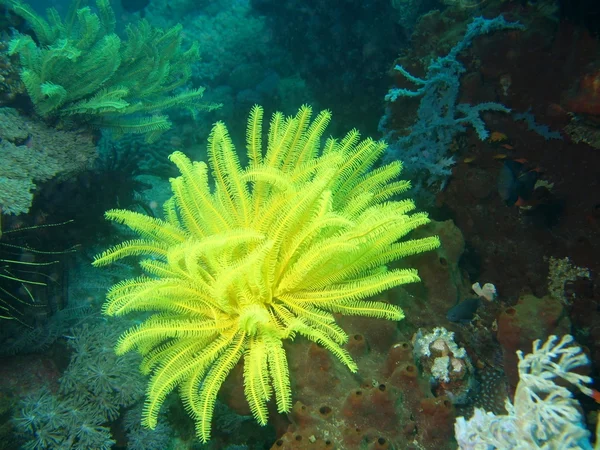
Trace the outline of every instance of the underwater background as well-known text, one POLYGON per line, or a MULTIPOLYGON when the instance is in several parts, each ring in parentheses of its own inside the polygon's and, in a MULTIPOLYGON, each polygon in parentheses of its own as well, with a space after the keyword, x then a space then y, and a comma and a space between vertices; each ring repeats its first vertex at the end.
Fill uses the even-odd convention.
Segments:
POLYGON ((591 0, 96 0, 50 1, 0 0, 0 449, 282 449, 599 449, 600 257, 600 4, 591 0))

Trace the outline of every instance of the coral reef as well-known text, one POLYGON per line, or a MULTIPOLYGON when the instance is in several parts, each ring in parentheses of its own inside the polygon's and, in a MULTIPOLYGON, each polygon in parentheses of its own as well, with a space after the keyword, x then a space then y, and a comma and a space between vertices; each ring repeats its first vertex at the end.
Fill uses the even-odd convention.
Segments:
POLYGON ((137 362, 134 356, 116 356, 112 348, 106 344, 111 336, 115 338, 121 331, 122 326, 115 321, 110 328, 104 327, 103 322, 96 321, 93 325, 86 324, 74 330, 68 342, 74 351, 69 366, 60 379, 59 389, 57 393, 44 388, 25 397, 21 402, 18 413, 14 419, 15 428, 25 441, 24 448, 39 449, 76 449, 87 450, 92 449, 109 450, 115 442, 106 424, 119 416, 120 408, 129 407, 142 397, 144 386, 143 379, 136 370, 137 362))
POLYGON ((146 428, 141 425, 142 409, 141 405, 127 411, 124 416, 123 423, 123 427, 127 433, 127 450, 165 450, 170 448, 173 431, 170 425, 163 416, 160 417, 156 427, 152 430, 146 428))
POLYGON ((115 146, 101 146, 98 150, 99 155, 92 166, 66 179, 57 178, 42 184, 34 199, 31 212, 53 218, 57 221, 73 220, 77 224, 85 224, 85 227, 79 226, 70 227, 61 235, 54 237, 55 242, 62 242, 66 245, 71 241, 84 246, 97 243, 99 239, 105 239, 114 232, 114 228, 103 220, 104 211, 120 206, 144 211, 153 215, 149 200, 143 194, 152 186, 141 178, 148 173, 142 167, 142 162, 150 158, 139 147, 115 146))
POLYGON ((498 317, 498 326, 497 336, 498 342, 502 345, 504 353, 504 367, 512 385, 516 385, 517 377, 517 361, 516 357, 517 351, 523 351, 527 349, 532 341, 541 336, 545 338, 553 334, 562 335, 569 333, 571 324, 569 318, 565 313, 562 302, 549 296, 539 298, 532 295, 522 295, 515 305, 507 307, 498 317))
POLYGON ((590 279, 591 277, 589 269, 574 266, 568 257, 561 259, 550 257, 549 262, 548 287, 549 295, 555 299, 562 301, 566 306, 573 298, 575 293, 571 293, 570 298, 565 294, 565 289, 568 283, 572 283, 580 279, 590 279))
POLYGON ((454 404, 465 404, 470 401, 469 397, 475 387, 474 369, 465 349, 458 346, 454 340, 454 334, 442 327, 434 329, 432 333, 425 333, 420 329, 413 338, 414 356, 422 376, 429 379, 430 386, 435 397, 445 396, 454 404))
POLYGON ((592 391, 588 386, 592 380, 589 376, 579 374, 575 369, 588 364, 589 360, 581 348, 573 344, 573 336, 565 335, 559 342, 557 336, 550 336, 542 345, 540 340, 534 341, 532 353, 523 356, 522 351, 518 352, 518 364, 519 380, 513 402, 507 399, 506 406, 508 414, 499 416, 477 409, 473 417, 467 421, 462 417, 457 419, 455 430, 460 449, 465 450, 486 448, 492 450, 509 448, 519 450, 535 448, 544 448, 550 450, 591 450, 590 433, 585 427, 584 420, 577 402, 569 390, 561 384, 565 382, 587 395, 592 396, 592 391))
MULTIPOLYGON (((511 305, 525 292, 542 298, 547 292, 548 258, 552 256, 559 259, 568 256, 576 266, 597 270, 597 255, 600 250, 596 237, 598 226, 594 211, 599 200, 595 194, 598 183, 597 177, 584 167, 596 167, 600 162, 599 152, 584 143, 574 143, 564 131, 580 127, 583 134, 594 127, 581 118, 570 118, 566 106, 574 81, 585 74, 598 51, 598 42, 588 34, 566 22, 556 23, 534 13, 532 5, 522 9, 504 4, 507 17, 521 20, 526 29, 517 33, 485 36, 474 42, 472 50, 463 57, 467 71, 462 79, 460 101, 479 102, 496 98, 513 111, 522 113, 530 109, 537 123, 547 125, 549 130, 562 133, 565 140, 552 139, 547 140, 522 121, 515 121, 511 115, 495 115, 488 125, 491 130, 503 133, 508 139, 504 142, 479 141, 471 132, 454 142, 453 149, 457 163, 452 170, 452 179, 445 191, 436 195, 437 217, 451 217, 466 237, 465 261, 472 278, 490 280, 498 286, 505 300, 511 305), (538 170, 546 186, 538 186, 530 204, 523 207, 507 207, 499 197, 497 181, 504 159, 527 159, 532 168, 538 170), (540 75, 539 68, 559 75, 551 80, 540 75)), ((445 52, 454 35, 458 17, 455 12, 448 10, 429 18, 422 31, 429 29, 439 31, 435 38, 416 42, 407 60, 423 58, 439 45, 445 52)), ((500 9, 491 2, 485 14, 492 16, 500 9)))
POLYGON ((18 96, 26 92, 25 87, 20 78, 16 56, 10 56, 8 53, 8 39, 2 37, 0 33, 0 106, 9 106, 14 102, 15 102, 18 96))
POLYGON ((409 175, 418 189, 425 185, 429 187, 434 186, 443 190, 451 173, 450 167, 456 162, 452 156, 448 156, 452 141, 458 133, 467 131, 465 125, 469 124, 475 129, 480 140, 485 140, 490 136, 480 115, 487 111, 510 112, 508 108, 496 102, 482 102, 474 105, 466 103, 457 103, 460 86, 460 78, 466 69, 457 59, 461 52, 470 47, 476 37, 499 30, 524 29, 522 24, 515 22, 507 22, 501 15, 493 19, 475 18, 468 26, 465 35, 449 52, 446 56, 433 59, 429 65, 426 76, 421 78, 412 75, 401 65, 396 65, 395 70, 417 87, 412 90, 404 88, 392 88, 384 98, 389 102, 396 102, 400 97, 421 98, 417 114, 418 120, 410 126, 410 133, 405 136, 395 137, 396 131, 386 129, 390 120, 391 108, 387 106, 386 115, 380 120, 380 128, 392 142, 388 150, 387 158, 404 160, 409 175))
POLYGON ((93 137, 87 133, 55 130, 34 119, 22 116, 15 110, 3 107, 0 111, 0 153, 2 157, 2 164, 0 168, 0 207, 5 214, 25 214, 31 206, 35 190, 38 183, 57 177, 65 178, 89 167, 97 156, 93 137))
POLYGON ((600 70, 585 74, 581 79, 577 94, 567 100, 566 105, 569 111, 597 116, 600 116, 600 70))
POLYGON ((193 76, 204 82, 229 76, 228 84, 238 91, 255 86, 258 82, 252 82, 253 77, 252 65, 264 60, 268 53, 270 58, 275 57, 270 41, 272 36, 266 26, 264 18, 256 15, 247 3, 239 2, 217 8, 212 5, 213 14, 204 14, 191 16, 183 23, 187 32, 202 43, 200 50, 200 60, 193 64, 193 76), (242 86, 236 85, 235 80, 239 80, 242 86))
POLYGON ((590 437, 597 418, 598 393, 584 374, 597 379, 600 356, 600 176, 600 48, 593 0, 564 1, 452 0, 288 0, 151 0, 113 2, 114 18, 106 0, 78 2, 63 16, 60 2, 43 17, 16 0, 0 0, 0 103, 19 110, 0 110, 0 184, 3 212, 0 239, 0 319, 14 313, 23 320, 2 320, 0 331, 0 448, 121 448, 265 450, 428 449, 540 447, 591 449, 590 437), (120 105, 132 121, 152 119, 154 113, 135 112, 137 93, 148 92, 135 74, 98 83, 97 74, 133 69, 122 57, 139 43, 143 77, 162 89, 162 73, 176 71, 178 89, 145 97, 156 106, 203 84, 211 87, 202 101, 227 103, 209 116, 227 120, 228 128, 190 117, 187 107, 169 110, 169 130, 121 137, 109 129, 120 105), (354 131, 341 140, 326 137, 322 125, 330 120, 324 112, 311 122, 305 103, 329 105, 335 112, 334 136, 346 122, 373 132, 386 105, 385 136, 411 146, 415 158, 404 167, 429 204, 431 221, 409 232, 408 242, 427 243, 429 251, 408 256, 408 244, 389 241, 427 218, 409 211, 417 194, 395 179, 400 162, 387 166, 375 162, 384 144, 360 140, 354 131), (113 355, 113 341, 120 353, 132 348, 143 354, 142 370, 150 376, 145 407, 143 400, 144 383, 133 358, 113 355), (94 137, 58 131, 98 127, 106 119, 95 164, 94 137), (246 131, 246 110, 259 101, 266 110, 281 110, 263 130, 261 108, 254 108, 246 131), (94 91, 61 103, 78 84, 75 68, 94 91), (385 277, 413 275, 415 269, 423 282, 390 287, 385 277), (132 313, 120 322, 99 317, 107 286, 111 287, 105 313, 132 313), (386 217, 390 204, 407 206, 403 220, 386 217), (54 129, 33 137, 34 115, 54 129), (115 262, 104 272, 90 266, 93 253, 101 262, 115 262), (53 255, 81 243, 76 259, 53 255), (111 60, 99 67, 89 58, 105 50, 111 60), (497 286, 496 296, 484 288, 471 292, 474 281, 497 286), (115 81, 132 81, 124 97, 115 81), (58 134, 66 138, 62 148, 50 145, 58 134), (91 112, 94 106, 108 103, 113 110, 91 112), (359 265, 373 257, 378 262, 363 271, 359 265), (182 66, 178 56, 188 48, 190 57, 182 66), (30 77, 52 75, 36 85, 30 77), (50 262, 44 271, 28 264, 50 262), (115 223, 100 220, 100 209, 115 223), (36 58, 49 70, 36 70, 36 58), (390 101, 381 102, 391 85, 390 101), (168 59, 160 42, 170 46, 168 59))
POLYGON ((315 344, 302 340, 287 346, 296 401, 288 417, 290 424, 286 427, 282 424, 280 438, 271 446, 272 450, 337 449, 365 448, 370 449, 415 448, 444 450, 455 448, 452 438, 452 426, 455 416, 455 409, 448 397, 433 397, 428 376, 420 372, 414 359, 412 343, 403 340, 393 324, 379 324, 376 320, 346 317, 339 320, 341 324, 349 333, 351 338, 345 347, 357 361, 360 370, 354 375, 350 374, 322 348, 315 344))
POLYGON ((429 224, 413 232, 412 237, 419 238, 432 234, 440 237, 441 246, 433 251, 422 254, 410 256, 406 259, 406 264, 419 270, 423 283, 405 287, 406 294, 392 292, 393 297, 397 295, 402 302, 407 315, 411 317, 411 335, 419 328, 430 328, 432 324, 439 324, 448 323, 446 313, 459 302, 469 297, 471 289, 467 276, 461 265, 465 250, 465 239, 460 229, 450 219, 442 222, 433 221, 429 224))

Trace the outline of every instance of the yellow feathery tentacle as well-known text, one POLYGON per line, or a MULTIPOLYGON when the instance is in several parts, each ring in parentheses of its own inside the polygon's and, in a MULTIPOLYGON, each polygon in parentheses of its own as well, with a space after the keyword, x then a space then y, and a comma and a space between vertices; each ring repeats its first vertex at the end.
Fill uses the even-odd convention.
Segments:
POLYGON ((401 171, 402 165, 398 160, 387 165, 371 171, 360 179, 355 181, 352 187, 342 192, 341 186, 338 194, 339 198, 338 200, 340 205, 342 205, 349 199, 361 193, 368 192, 375 196, 381 189, 385 189, 387 185, 399 175, 401 171))
POLYGON ((416 282, 420 281, 416 271, 411 269, 398 269, 384 273, 380 273, 370 276, 325 288, 312 291, 301 291, 293 293, 280 294, 281 299, 289 299, 290 301, 305 302, 315 305, 325 305, 329 303, 338 302, 348 300, 356 300, 375 295, 394 286, 416 282))
POLYGON ((270 255, 271 261, 271 267, 276 267, 276 262, 279 257, 282 246, 287 243, 288 239, 293 238, 293 233, 301 228, 302 223, 306 221, 306 217, 311 215, 315 209, 319 204, 319 200, 323 194, 323 190, 325 186, 325 181, 319 181, 307 186, 305 191, 292 203, 288 203, 284 208, 282 213, 277 218, 277 222, 271 230, 271 236, 274 242, 273 249, 270 255))
POLYGON ((295 291, 312 286, 315 281, 306 275, 314 269, 318 268, 328 261, 338 261, 356 251, 357 247, 355 244, 348 242, 340 236, 334 235, 318 245, 311 246, 304 251, 287 271, 283 273, 277 287, 276 296, 286 292, 295 291))
POLYGON ((287 306, 289 310, 298 316, 303 318, 306 323, 324 332, 336 342, 341 345, 348 341, 348 335, 338 326, 335 323, 335 319, 332 315, 325 311, 320 310, 310 305, 293 302, 289 300, 278 299, 287 306))
POLYGON ((267 365, 268 353, 267 347, 263 339, 250 338, 250 343, 244 355, 244 386, 245 395, 248 400, 251 411, 254 417, 261 426, 267 424, 268 415, 266 403, 270 396, 270 387, 268 377, 267 365))
POLYGON ((298 155, 296 159, 296 164, 301 165, 314 158, 317 152, 321 137, 325 130, 331 119, 331 111, 325 110, 319 113, 306 132, 306 137, 301 147, 298 152, 298 155))
POLYGON ((387 184, 384 188, 375 193, 373 200, 375 202, 383 202, 396 195, 404 193, 411 188, 411 182, 407 180, 402 180, 387 184))
POLYGON ((176 271, 174 271, 168 263, 154 259, 145 259, 141 260, 139 264, 142 269, 149 274, 155 277, 162 278, 175 278, 178 276, 176 271))
MULTIPOLYGON (((148 375, 159 366, 162 362, 170 359, 185 349, 189 347, 190 343, 187 341, 180 341, 170 340, 165 343, 158 345, 147 351, 143 355, 142 361, 139 366, 142 374, 148 375)), ((204 345, 199 339, 198 345, 204 345)))
POLYGON ((282 413, 290 411, 292 405, 289 372, 286 355, 280 339, 266 339, 266 344, 268 359, 268 364, 270 376, 273 383, 278 411, 282 413))
POLYGON ((228 204, 234 209, 234 213, 238 218, 237 226, 247 226, 250 212, 250 197, 246 185, 242 179, 242 171, 238 157, 228 132, 224 124, 218 122, 213 129, 213 133, 209 137, 209 159, 220 186, 227 195, 228 204))
POLYGON ((162 220, 147 216, 143 214, 131 211, 114 209, 106 212, 105 215, 106 219, 114 221, 124 225, 136 232, 142 237, 151 240, 168 245, 174 245, 185 241, 186 237, 185 233, 177 227, 169 223, 162 220))
POLYGON ((356 129, 351 129, 341 141, 334 146, 332 150, 340 153, 344 155, 350 155, 354 153, 354 149, 360 140, 360 132, 356 129))
POLYGON ((187 340, 188 345, 180 349, 178 353, 171 355, 169 359, 161 360, 160 364, 151 378, 146 394, 146 399, 142 414, 142 423, 149 428, 154 429, 157 423, 158 412, 166 397, 200 362, 191 356, 203 347, 204 342, 191 340, 187 340))
POLYGON ((215 204, 209 190, 207 165, 204 163, 196 163, 192 164, 188 157, 181 152, 176 151, 168 157, 170 160, 175 163, 180 171, 184 182, 182 186, 186 189, 181 194, 180 199, 194 206, 195 210, 192 214, 197 220, 210 226, 210 232, 231 228, 229 222, 219 209, 215 204))
MULTIPOLYGON (((167 395, 179 384, 199 370, 206 370, 225 350, 231 342, 230 338, 225 335, 208 344, 201 339, 185 340, 188 346, 173 346, 163 354, 163 357, 149 383, 142 415, 142 423, 152 429, 156 426, 159 410, 167 395), (192 353, 202 349, 201 354, 191 358, 192 353)), ((189 400, 194 403, 194 396, 189 400)))
POLYGON ((391 245, 384 251, 380 253, 377 257, 372 259, 372 264, 375 265, 385 264, 392 261, 405 257, 433 250, 439 247, 441 244, 440 240, 438 236, 430 236, 428 237, 400 242, 391 245))
POLYGON ((135 240, 125 241, 110 248, 95 257, 92 265, 96 267, 104 266, 112 263, 119 259, 129 256, 143 255, 166 259, 169 247, 167 245, 153 241, 142 239, 133 239, 135 240))
POLYGON ((299 126, 298 119, 287 117, 282 125, 282 129, 279 135, 275 137, 265 156, 265 162, 268 166, 280 169, 282 163, 290 150, 290 147, 299 126))
POLYGON ((227 158, 231 157, 231 152, 224 150, 230 145, 226 128, 222 122, 217 122, 210 133, 208 140, 208 153, 209 161, 215 181, 216 191, 222 201, 225 209, 230 216, 237 218, 236 224, 241 224, 240 215, 236 201, 235 190, 231 178, 237 175, 227 172, 227 166, 235 166, 235 163, 228 162, 227 158))
POLYGON ((174 226, 180 227, 181 225, 177 212, 177 207, 176 202, 174 197, 170 197, 163 205, 163 210, 167 223, 174 226))
POLYGON ((200 211, 200 206, 196 197, 190 194, 183 177, 170 178, 171 187, 174 194, 173 201, 173 208, 177 209, 181 217, 181 221, 184 227, 193 235, 200 238, 207 236, 211 230, 204 229, 204 221, 200 211))
POLYGON ((117 354, 123 354, 134 348, 138 348, 145 341, 150 341, 159 342, 170 338, 189 339, 203 338, 206 336, 220 333, 232 326, 232 320, 219 321, 207 320, 201 321, 189 319, 170 319, 159 315, 155 315, 141 324, 129 329, 120 338, 116 348, 117 354))
POLYGON ((381 302, 369 301, 348 301, 344 302, 332 302, 322 307, 334 313, 339 313, 349 315, 354 315, 392 320, 398 321, 404 318, 404 314, 401 308, 397 306, 381 302))
POLYGON ((284 115, 280 112, 275 112, 272 116, 270 123, 268 135, 267 147, 267 151, 273 146, 276 139, 278 138, 281 131, 282 124, 285 119, 284 115))
POLYGON ((197 397, 197 401, 194 401, 197 417, 198 415, 197 430, 196 428, 198 438, 205 444, 210 438, 210 432, 212 417, 218 392, 226 377, 241 358, 246 344, 246 333, 240 332, 233 339, 227 349, 225 349, 212 366, 205 377, 197 397))
POLYGON ((116 285, 107 292, 107 301, 103 307, 103 313, 112 316, 119 316, 134 311, 143 310, 152 305, 152 299, 157 297, 160 299, 159 289, 169 287, 177 288, 181 281, 174 279, 145 279, 145 277, 141 277, 136 279, 126 280, 116 285))
POLYGON ((345 162, 338 170, 339 176, 337 177, 341 182, 336 188, 336 193, 342 198, 353 190, 353 189, 363 176, 381 156, 387 147, 387 144, 380 142, 376 142, 370 139, 366 139, 358 145, 353 153, 347 158, 345 162))
POLYGON ((263 108, 258 105, 254 105, 251 110, 248 121, 248 125, 246 135, 247 150, 249 163, 249 168, 255 168, 262 163, 262 123, 264 112, 263 108))
POLYGON ((289 145, 289 150, 282 161, 281 170, 284 172, 291 172, 295 167, 297 162, 298 152, 304 145, 307 138, 306 131, 310 123, 310 119, 312 114, 312 108, 307 105, 302 105, 295 118, 298 124, 294 135, 289 145))

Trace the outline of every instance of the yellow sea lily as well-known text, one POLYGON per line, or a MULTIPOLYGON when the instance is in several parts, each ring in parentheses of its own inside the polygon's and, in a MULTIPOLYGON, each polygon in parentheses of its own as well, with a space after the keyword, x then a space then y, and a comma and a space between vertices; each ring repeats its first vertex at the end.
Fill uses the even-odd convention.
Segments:
POLYGON ((103 313, 114 316, 142 310, 157 312, 144 322, 126 331, 116 346, 118 354, 134 349, 143 355, 141 370, 150 376, 142 423, 154 429, 161 404, 172 390, 178 388, 185 407, 196 422, 198 436, 204 443, 210 439, 211 420, 219 388, 234 366, 243 358, 245 395, 256 420, 263 425, 267 423, 267 402, 274 395, 279 412, 288 412, 292 404, 288 364, 282 342, 299 334, 327 348, 353 372, 358 368, 344 347, 348 337, 335 322, 334 313, 400 320, 404 314, 398 306, 367 299, 391 287, 420 280, 414 269, 388 269, 385 264, 402 257, 438 247, 438 236, 400 241, 408 232, 430 221, 425 213, 411 213, 415 207, 411 200, 391 200, 395 195, 408 190, 410 183, 397 180, 402 167, 399 161, 372 169, 387 145, 369 139, 361 140, 358 131, 352 130, 341 140, 329 138, 321 142, 331 114, 325 110, 311 120, 312 109, 304 105, 293 118, 274 113, 267 134, 266 152, 263 152, 263 109, 257 105, 251 110, 247 130, 247 167, 242 167, 224 123, 215 123, 208 141, 208 163, 191 161, 180 151, 169 156, 182 174, 171 180, 173 195, 164 205, 164 220, 125 210, 108 210, 106 217, 131 228, 140 238, 120 243, 96 257, 94 266, 104 266, 128 255, 146 255, 140 264, 146 275, 115 284, 109 291, 103 313))

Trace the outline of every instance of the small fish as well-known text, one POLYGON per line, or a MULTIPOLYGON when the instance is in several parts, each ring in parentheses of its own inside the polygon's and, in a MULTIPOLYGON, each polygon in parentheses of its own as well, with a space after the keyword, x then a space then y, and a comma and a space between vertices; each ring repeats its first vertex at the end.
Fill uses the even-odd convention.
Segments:
POLYGON ((539 173, 537 169, 530 170, 525 167, 526 160, 522 159, 520 160, 505 160, 499 174, 497 187, 500 197, 505 201, 508 206, 516 205, 523 206, 532 196, 539 173))
POLYGON ((144 10, 149 4, 151 0, 121 0, 121 4, 124 10, 130 13, 140 12, 143 16, 144 10))
POLYGON ((600 393, 599 391, 595 389, 591 389, 591 395, 590 395, 596 402, 600 404, 600 393))
POLYGON ((490 134, 489 139, 489 141, 493 143, 497 143, 504 142, 508 140, 508 136, 502 132, 494 131, 490 134))
POLYGON ((449 321, 454 322, 466 323, 470 322, 473 318, 480 304, 480 298, 471 298, 463 301, 459 303, 450 309, 447 313, 446 317, 449 321))

